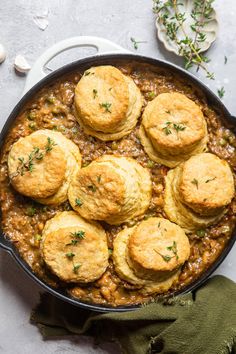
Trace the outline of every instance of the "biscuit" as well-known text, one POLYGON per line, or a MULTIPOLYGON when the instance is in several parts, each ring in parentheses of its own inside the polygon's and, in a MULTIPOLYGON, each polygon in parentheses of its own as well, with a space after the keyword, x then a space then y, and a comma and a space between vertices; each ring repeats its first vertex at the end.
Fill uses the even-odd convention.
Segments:
POLYGON ((142 122, 139 131, 141 142, 146 152, 152 160, 156 161, 169 167, 174 167, 183 161, 187 160, 191 156, 202 152, 207 149, 207 143, 208 139, 206 122, 200 108, 191 100, 184 95, 179 93, 164 93, 159 95, 153 100, 149 102, 144 111, 142 118, 142 122))
POLYGON ((113 243, 113 261, 116 272, 120 278, 136 286, 141 289, 139 291, 144 294, 161 293, 167 291, 171 287, 173 283, 179 276, 179 272, 175 273, 166 279, 161 281, 142 279, 136 276, 133 270, 129 265, 127 261, 128 244, 130 235, 131 235, 136 227, 127 228, 119 232, 116 237, 113 243))
POLYGON ((164 196, 164 209, 165 213, 169 219, 184 228, 185 232, 190 233, 203 229, 218 222, 222 218, 226 211, 226 204, 230 202, 234 194, 234 185, 232 177, 232 173, 227 163, 214 155, 207 153, 194 156, 189 160, 172 170, 168 172, 165 180, 166 186, 164 196), (227 189, 221 190, 222 184, 227 189))
POLYGON ((200 154, 192 157, 181 166, 181 172, 179 176, 179 194, 182 202, 194 211, 202 215, 216 215, 223 210, 224 207, 230 203, 234 195, 234 181, 232 172, 227 162, 221 159, 215 155, 210 153, 206 153, 204 154, 200 154))
POLYGON ((112 66, 99 66, 88 69, 78 83, 75 90, 75 105, 76 117, 79 123, 83 128, 86 134, 96 137, 103 141, 116 140, 130 133, 135 126, 140 115, 143 103, 143 99, 140 91, 132 79, 122 74, 120 70, 112 66))
POLYGON ((190 247, 188 238, 183 230, 177 225, 163 218, 152 217, 140 223, 134 230, 129 239, 128 248, 128 256, 127 260, 136 275, 141 278, 153 280, 163 280, 174 274, 185 262, 189 258, 190 252, 190 247))
POLYGON ((110 224, 119 224, 128 221, 136 216, 144 214, 148 207, 151 199, 151 193, 152 187, 150 175, 148 170, 144 168, 133 159, 119 156, 109 155, 105 155, 91 163, 90 165, 78 171, 74 176, 71 182, 68 193, 69 201, 73 209, 86 219, 103 220, 110 224))
POLYGON ((72 282, 87 283, 92 282, 101 277, 108 265, 108 249, 106 236, 105 232, 101 226, 94 222, 91 223, 82 219, 79 215, 74 212, 61 212, 46 223, 45 228, 42 235, 41 250, 42 257, 49 269, 62 280, 66 282, 72 282))
POLYGON ((67 199, 67 192, 70 180, 73 174, 81 165, 81 156, 78 148, 75 144, 60 133, 49 130, 39 130, 26 137, 19 139, 12 147, 9 153, 8 160, 8 169, 11 183, 18 192, 28 197, 30 197, 43 204, 59 204, 63 202, 67 199))

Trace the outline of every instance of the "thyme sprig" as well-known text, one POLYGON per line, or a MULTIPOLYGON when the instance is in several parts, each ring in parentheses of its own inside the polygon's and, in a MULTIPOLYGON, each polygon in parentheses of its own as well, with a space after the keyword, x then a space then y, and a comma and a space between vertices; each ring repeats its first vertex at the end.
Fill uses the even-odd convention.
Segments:
POLYGON ((57 145, 50 137, 47 137, 47 142, 45 146, 42 150, 38 147, 34 147, 33 149, 28 156, 27 160, 23 157, 18 157, 19 164, 17 168, 16 173, 13 175, 9 178, 13 178, 19 175, 23 176, 25 172, 29 172, 32 173, 34 168, 35 163, 42 160, 45 156, 47 154, 53 149, 53 147, 57 145))
POLYGON ((164 261, 168 263, 171 259, 176 258, 177 261, 179 259, 177 247, 177 242, 175 241, 172 242, 174 243, 170 246, 166 247, 167 250, 172 252, 173 254, 173 256, 168 255, 164 255, 155 249, 154 250, 157 254, 161 256, 164 261))
POLYGON ((196 65, 198 70, 200 68, 205 71, 207 78, 214 79, 214 73, 209 71, 206 65, 210 61, 208 57, 200 53, 201 49, 201 44, 206 41, 206 34, 202 31, 206 23, 211 19, 212 11, 213 11, 212 4, 215 0, 194 0, 191 16, 194 22, 190 26, 190 30, 193 34, 193 36, 188 35, 184 22, 186 21, 186 13, 181 11, 182 4, 181 1, 175 0, 169 0, 165 1, 161 0, 153 0, 153 11, 157 16, 165 31, 167 36, 171 42, 176 45, 179 53, 184 59, 185 68, 188 69, 196 65))
POLYGON ((166 124, 162 129, 166 135, 168 135, 172 134, 171 128, 172 129, 174 129, 177 133, 181 131, 183 131, 187 128, 186 127, 184 124, 180 123, 181 124, 173 123, 168 121, 164 124, 166 124))

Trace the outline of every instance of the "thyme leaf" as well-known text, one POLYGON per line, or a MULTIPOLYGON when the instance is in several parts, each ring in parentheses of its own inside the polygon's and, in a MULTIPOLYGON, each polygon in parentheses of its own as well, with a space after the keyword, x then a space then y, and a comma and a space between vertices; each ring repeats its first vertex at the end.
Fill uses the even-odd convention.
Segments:
POLYGON ((198 185, 198 181, 195 177, 191 182, 192 184, 196 185, 196 186, 198 190, 199 183, 198 185))
POLYGON ((110 107, 111 109, 112 104, 107 102, 102 103, 98 104, 100 105, 100 107, 105 109, 105 112, 107 112, 111 113, 110 107))

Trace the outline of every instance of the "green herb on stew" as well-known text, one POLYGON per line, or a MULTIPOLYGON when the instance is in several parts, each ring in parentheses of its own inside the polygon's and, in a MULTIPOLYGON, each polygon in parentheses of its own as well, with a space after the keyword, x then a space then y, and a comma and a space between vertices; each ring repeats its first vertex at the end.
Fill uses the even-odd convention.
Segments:
POLYGON ((27 115, 27 119, 31 121, 32 121, 36 118, 36 114, 35 111, 29 111, 27 115))
POLYGON ((197 236, 201 238, 205 236, 206 235, 206 231, 202 229, 196 231, 197 236))
POLYGON ((101 108, 104 108, 105 110, 105 112, 107 112, 111 113, 111 110, 110 109, 112 104, 107 102, 99 104, 101 108))
POLYGON ((36 207, 35 209, 32 205, 30 208, 29 206, 26 210, 26 215, 32 217, 34 216, 36 212, 36 207))
POLYGON ((45 149, 46 153, 50 152, 53 148, 53 147, 57 145, 50 137, 47 137, 47 146, 46 144, 45 149))
POLYGON ((216 177, 214 177, 209 179, 208 179, 204 182, 207 183, 208 183, 216 179, 216 177))
POLYGON ((151 169, 152 168, 155 166, 155 162, 151 160, 148 160, 147 163, 147 167, 151 169))
POLYGON ((37 126, 35 122, 33 122, 28 125, 28 126, 30 129, 35 131, 37 128, 37 126))
POLYGON ((151 91, 149 93, 148 91, 148 96, 151 100, 152 99, 156 96, 155 92, 151 91))
POLYGON ((98 91, 95 89, 93 89, 93 98, 95 99, 97 96, 98 91))
POLYGON ((134 49, 137 50, 138 49, 138 45, 141 43, 148 43, 145 41, 139 41, 135 40, 132 36, 130 39, 133 44, 134 49))
POLYGON ((78 207, 82 206, 83 202, 78 198, 76 198, 75 201, 76 206, 80 206, 78 207))
POLYGON ((198 180, 194 178, 191 182, 193 184, 197 187, 198 190, 199 183, 198 185, 198 180))
POLYGON ((221 87, 221 88, 217 90, 218 96, 221 98, 223 98, 225 94, 225 90, 224 87, 221 87))
POLYGON ((93 185, 89 185, 86 187, 94 193, 95 191, 96 193, 97 187, 96 186, 92 184, 93 185))
POLYGON ((56 102, 56 98, 52 95, 51 95, 47 97, 46 98, 46 102, 48 102, 50 104, 54 104, 56 102))
POLYGON ((108 249, 109 255, 112 255, 113 253, 113 249, 109 248, 108 249))

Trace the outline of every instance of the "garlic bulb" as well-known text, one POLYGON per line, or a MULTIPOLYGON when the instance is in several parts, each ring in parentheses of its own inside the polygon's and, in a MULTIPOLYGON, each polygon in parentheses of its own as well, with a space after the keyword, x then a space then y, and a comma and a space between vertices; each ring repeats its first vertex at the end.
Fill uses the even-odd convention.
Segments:
POLYGON ((31 68, 31 67, 26 60, 22 55, 17 55, 14 62, 14 66, 17 71, 21 73, 27 73, 31 68))
POLYGON ((6 58, 6 51, 3 45, 1 43, 0 46, 0 64, 4 62, 6 58))

